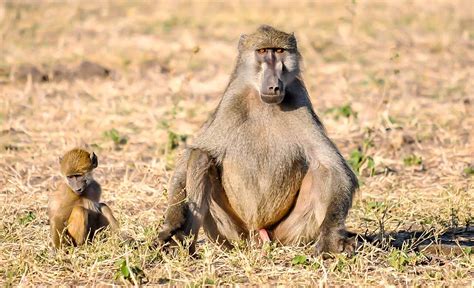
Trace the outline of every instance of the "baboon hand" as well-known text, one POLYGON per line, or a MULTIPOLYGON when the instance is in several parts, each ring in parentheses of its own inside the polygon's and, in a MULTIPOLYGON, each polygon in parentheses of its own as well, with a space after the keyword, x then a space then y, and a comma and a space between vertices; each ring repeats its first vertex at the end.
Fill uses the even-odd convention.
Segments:
POLYGON ((355 237, 350 237, 350 238, 345 235, 334 235, 334 233, 331 237, 322 235, 316 245, 315 256, 321 255, 324 259, 329 258, 331 253, 345 253, 349 256, 354 256, 357 245, 355 237))
POLYGON ((165 248, 174 247, 178 246, 184 242, 184 235, 183 231, 174 229, 171 228, 166 225, 164 225, 164 226, 158 234, 158 236, 154 244, 155 244, 156 247, 160 247, 165 248))

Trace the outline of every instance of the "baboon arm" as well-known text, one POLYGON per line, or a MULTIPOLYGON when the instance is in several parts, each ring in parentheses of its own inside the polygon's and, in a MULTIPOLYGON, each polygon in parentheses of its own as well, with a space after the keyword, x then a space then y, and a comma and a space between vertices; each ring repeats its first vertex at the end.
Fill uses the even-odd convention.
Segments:
POLYGON ((165 220, 165 226, 159 237, 163 242, 170 242, 172 236, 176 236, 178 241, 183 242, 187 236, 191 236, 190 254, 194 252, 195 245, 199 229, 202 225, 204 217, 209 211, 209 199, 214 190, 221 188, 220 183, 217 183, 217 169, 208 153, 198 149, 191 149, 186 152, 187 162, 178 167, 173 177, 178 177, 172 180, 170 193, 175 194, 170 196, 170 203, 165 220), (178 187, 181 190, 177 191, 178 187))
POLYGON ((185 188, 186 184, 186 179, 187 165, 190 152, 186 149, 183 154, 178 158, 175 170, 168 186, 168 207, 165 214, 164 224, 158 238, 163 241, 167 241, 170 238, 173 231, 177 230, 184 225, 186 214, 186 192, 185 188))
POLYGON ((103 218, 105 218, 105 222, 104 220, 100 221, 106 223, 101 223, 101 226, 105 226, 109 225, 112 231, 118 230, 119 226, 119 224, 115 217, 113 215, 112 211, 110 207, 104 203, 100 203, 100 208, 102 215, 103 218))
POLYGON ((310 197, 313 204, 314 214, 318 227, 318 236, 315 255, 318 255, 327 252, 334 252, 339 253, 344 251, 348 253, 352 253, 355 247, 351 240, 347 236, 347 232, 345 228, 345 220, 352 203, 353 195, 358 186, 357 179, 354 173, 330 141, 331 145, 327 148, 326 153, 332 152, 331 161, 326 160, 316 163, 312 163, 310 167, 311 180, 310 197))
POLYGON ((187 165, 186 188, 187 197, 186 210, 186 221, 182 230, 184 237, 191 236, 191 244, 189 248, 191 254, 194 252, 199 230, 202 226, 205 215, 209 213, 209 204, 210 196, 214 193, 214 189, 220 189, 220 184, 215 181, 219 181, 217 177, 217 168, 208 153, 198 149, 194 149, 190 151, 187 165))
POLYGON ((50 230, 52 242, 54 248, 59 248, 61 245, 62 240, 65 227, 64 222, 62 219, 58 218, 52 218, 50 224, 50 230))
POLYGON ((80 206, 75 206, 72 210, 71 214, 68 220, 67 230, 69 234, 73 240, 75 245, 80 245, 84 244, 87 238, 89 232, 88 213, 86 209, 80 206))
POLYGON ((188 199, 187 205, 190 213, 187 216, 188 223, 190 218, 195 222, 191 231, 197 233, 200 227, 204 214, 208 209, 208 199, 212 192, 213 186, 215 176, 211 178, 211 174, 214 175, 217 173, 210 173, 211 170, 216 170, 209 155, 205 152, 197 149, 191 151, 188 162, 188 167, 186 184, 186 188, 188 199))

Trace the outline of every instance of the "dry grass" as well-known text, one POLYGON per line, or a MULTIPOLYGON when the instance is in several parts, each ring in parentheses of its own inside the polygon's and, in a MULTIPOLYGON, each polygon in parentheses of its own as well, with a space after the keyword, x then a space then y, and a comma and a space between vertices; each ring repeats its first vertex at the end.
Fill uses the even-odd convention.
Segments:
POLYGON ((82 285, 147 283, 151 284, 196 285, 240 283, 263 284, 377 286, 395 285, 452 286, 473 286, 473 229, 474 187, 473 181, 474 149, 474 12, 471 0, 459 1, 327 1, 323 3, 267 4, 252 1, 235 4, 190 4, 118 2, 114 3, 92 1, 40 4, 36 2, 0 1, 0 284, 30 286, 42 284, 82 285), (199 246, 200 259, 191 259, 183 250, 167 255, 148 247, 154 238, 166 205, 166 186, 177 150, 175 146, 188 136, 187 143, 218 102, 232 68, 239 34, 253 31, 261 23, 269 23, 288 31, 295 31, 305 62, 304 77, 317 112, 346 158, 356 161, 358 147, 363 163, 359 166, 362 185, 348 219, 348 226, 352 231, 377 237, 385 235, 381 241, 364 244, 356 257, 348 258, 342 255, 328 261, 311 257, 312 247, 266 247, 267 255, 262 257, 260 248, 243 245, 232 251, 223 251, 203 238, 199 246), (103 199, 112 205, 124 230, 135 239, 134 243, 121 243, 118 237, 96 239, 93 244, 79 248, 70 248, 53 255, 48 243, 47 195, 58 176, 57 157, 69 148, 88 143, 100 157, 96 177, 104 188, 103 199), (83 79, 76 75, 69 75, 70 80, 52 79, 52 70, 73 71, 82 60, 89 60, 113 69, 112 75, 105 78, 83 79), (426 238, 442 240, 463 240, 464 246, 444 254, 417 244, 426 238), (31 64, 49 73, 50 81, 42 82, 33 76, 22 80, 22 64, 31 64), (446 231, 462 231, 454 236, 446 231), (125 279, 127 267, 132 273, 125 279))

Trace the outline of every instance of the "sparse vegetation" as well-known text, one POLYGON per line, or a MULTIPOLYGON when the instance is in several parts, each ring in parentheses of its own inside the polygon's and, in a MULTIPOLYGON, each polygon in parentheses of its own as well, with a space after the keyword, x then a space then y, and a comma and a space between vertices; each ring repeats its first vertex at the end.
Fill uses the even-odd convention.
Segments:
POLYGON ((473 176, 474 174, 474 167, 471 166, 469 167, 464 168, 463 172, 468 176, 473 176))
POLYGON ((28 1, 2 1, 0 7, 0 286, 44 286, 161 285, 199 287, 216 285, 345 286, 431 286, 471 287, 473 278, 474 198, 472 144, 473 106, 472 64, 474 60, 472 21, 472 2, 468 0, 431 2, 415 1, 353 1, 218 3, 189 2, 82 1, 75 3, 28 1), (152 247, 167 203, 166 187, 180 147, 192 142, 194 135, 217 104, 231 72, 240 34, 251 32, 261 23, 268 23, 287 31, 294 31, 304 60, 304 79, 316 110, 328 131, 363 183, 348 217, 348 229, 359 234, 360 246, 355 256, 338 255, 325 260, 311 256, 315 246, 282 247, 272 243, 261 248, 253 242, 239 244, 236 249, 226 250, 207 241, 204 234, 198 244, 196 257, 190 257, 183 247, 168 254, 152 247), (79 248, 68 247, 53 254, 49 246, 47 196, 59 174, 57 160, 63 152, 86 143, 92 146, 101 160, 95 176, 102 185, 103 197, 112 208, 130 241, 125 241, 107 231, 92 243, 79 248), (391 173, 378 173, 387 166, 391 173))
POLYGON ((123 280, 126 280, 130 282, 135 285, 143 284, 146 283, 146 277, 142 269, 141 269, 137 266, 132 266, 131 267, 126 258, 121 260, 117 264, 118 267, 116 275, 116 279, 119 278, 123 280))
POLYGON ((359 175, 362 171, 367 170, 370 176, 373 176, 375 172, 375 163, 372 157, 365 154, 361 151, 357 149, 351 152, 350 157, 348 160, 354 171, 359 175))
POLYGON ((414 154, 412 154, 407 156, 403 159, 404 165, 409 166, 421 165, 422 163, 422 159, 421 157, 414 154))
POLYGON ((346 104, 339 107, 337 107, 331 108, 326 111, 327 114, 331 114, 335 116, 333 117, 337 120, 341 117, 348 118, 352 116, 352 117, 357 118, 357 112, 356 112, 352 109, 351 104, 346 104))
POLYGON ((123 145, 127 143, 127 137, 123 136, 121 136, 117 129, 113 128, 103 133, 104 137, 108 138, 113 141, 113 142, 117 147, 121 145, 123 145))
POLYGON ((29 211, 22 216, 21 216, 19 220, 20 224, 25 225, 31 222, 36 219, 36 215, 33 212, 29 211))
POLYGON ((375 162, 372 156, 369 156, 369 149, 374 146, 372 138, 372 131, 368 128, 366 132, 366 136, 363 140, 361 146, 351 152, 350 156, 347 160, 356 174, 360 175, 365 172, 365 176, 369 176, 369 177, 374 175, 376 171, 375 162))
POLYGON ((291 264, 294 265, 303 265, 307 264, 308 259, 307 256, 303 255, 297 255, 292 259, 291 264))

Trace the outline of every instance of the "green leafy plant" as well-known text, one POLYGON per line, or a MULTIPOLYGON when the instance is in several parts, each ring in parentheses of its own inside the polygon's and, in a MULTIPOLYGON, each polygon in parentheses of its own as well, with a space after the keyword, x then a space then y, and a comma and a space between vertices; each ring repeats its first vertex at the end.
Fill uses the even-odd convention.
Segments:
POLYGON ((421 157, 414 154, 411 154, 404 158, 403 161, 405 166, 410 166, 421 165, 422 163, 422 159, 421 157))
POLYGON ((348 104, 346 104, 339 107, 329 108, 331 109, 326 110, 326 113, 331 114, 333 114, 335 119, 338 120, 340 117, 349 118, 352 116, 353 118, 357 118, 357 112, 355 112, 352 108, 350 103, 348 104))
POLYGON ((125 136, 120 135, 120 133, 114 128, 111 129, 103 133, 104 137, 109 139, 113 141, 116 146, 123 145, 127 143, 128 142, 128 138, 125 136))
POLYGON ((304 265, 308 264, 308 258, 304 255, 295 255, 291 262, 292 265, 304 265))
POLYGON ((409 257, 404 251, 396 250, 392 250, 388 256, 388 259, 389 265, 396 269, 396 270, 401 272, 405 270, 406 267, 409 263, 409 257))
POLYGON ((375 173, 375 163, 372 157, 365 154, 361 150, 357 149, 352 151, 348 162, 352 167, 355 172, 360 175, 365 169, 369 172, 369 176, 373 176, 375 173))
POLYGON ((374 146, 372 135, 373 131, 369 128, 365 128, 365 136, 362 142, 362 146, 357 149, 352 150, 348 161, 351 166, 357 175, 361 175, 364 171, 369 176, 373 176, 375 173, 375 163, 374 159, 370 156, 368 154, 369 149, 374 146))
POLYGON ((170 130, 168 130, 168 136, 167 147, 167 151, 171 151, 175 149, 179 146, 180 142, 184 142, 186 141, 188 136, 184 134, 178 134, 170 130))
POLYGON ((474 167, 472 166, 468 166, 470 167, 466 167, 463 171, 466 176, 470 176, 474 175, 474 167))
POLYGON ((387 205, 386 203, 382 201, 377 201, 374 200, 367 202, 367 207, 369 210, 376 211, 381 211, 385 209, 386 209, 387 205))
POLYGON ((170 154, 170 152, 174 150, 179 146, 180 142, 185 142, 187 139, 188 135, 184 134, 180 134, 173 131, 171 126, 171 122, 175 120, 179 109, 180 111, 181 109, 178 105, 178 103, 175 103, 172 108, 168 113, 169 115, 169 119, 165 119, 161 121, 158 125, 158 128, 167 130, 167 142, 165 150, 165 154, 170 154))
POLYGON ((19 219, 20 224, 25 225, 31 222, 36 219, 36 216, 33 212, 29 211, 28 211, 21 217, 19 219))
POLYGON ((469 255, 474 254, 474 251, 472 247, 465 247, 467 248, 463 248, 463 252, 467 255, 469 255))
POLYGON ((334 272, 336 271, 341 272, 351 268, 351 264, 355 263, 354 260, 356 259, 350 259, 348 258, 344 255, 336 255, 336 260, 331 266, 330 270, 334 272))
POLYGON ((142 284, 146 282, 146 277, 143 271, 140 267, 136 266, 130 266, 128 260, 126 259, 122 259, 117 262, 118 267, 116 275, 116 279, 121 278, 130 282, 136 285, 142 284))

